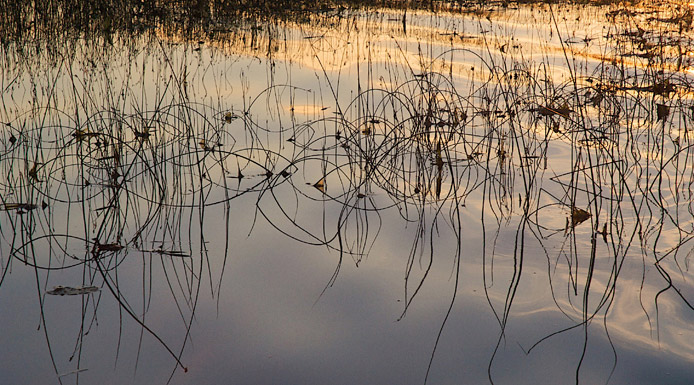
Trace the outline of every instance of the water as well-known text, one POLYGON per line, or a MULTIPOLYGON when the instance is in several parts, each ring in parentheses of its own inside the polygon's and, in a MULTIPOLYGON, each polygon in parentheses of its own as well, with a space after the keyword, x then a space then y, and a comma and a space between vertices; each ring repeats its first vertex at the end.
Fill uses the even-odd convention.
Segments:
POLYGON ((32 30, 20 28, 25 19, 6 11, 0 83, 2 95, 0 150, 1 190, 0 233, 3 381, 10 383, 346 383, 688 383, 692 375, 691 286, 692 180, 691 10, 684 4, 643 5, 627 11, 617 5, 474 7, 449 11, 328 9, 288 12, 275 17, 228 16, 213 3, 199 15, 173 8, 173 16, 102 16, 82 27, 78 13, 61 19, 35 17, 32 30), (46 294, 60 284, 86 293, 62 296, 46 294))

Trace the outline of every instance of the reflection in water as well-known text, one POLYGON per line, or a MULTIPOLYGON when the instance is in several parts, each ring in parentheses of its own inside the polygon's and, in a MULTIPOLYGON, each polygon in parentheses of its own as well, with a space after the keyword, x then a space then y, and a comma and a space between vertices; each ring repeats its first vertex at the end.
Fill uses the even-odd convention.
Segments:
MULTIPOLYGON (((491 348, 480 341, 473 350, 484 353, 488 381, 508 381, 503 368, 523 365, 515 346, 527 357, 548 353, 542 348, 569 337, 573 346, 549 352, 569 353, 575 380, 618 377, 622 350, 659 349, 664 355, 691 362, 693 351, 685 343, 692 314, 689 262, 694 224, 692 208, 692 101, 690 89, 691 10, 685 6, 622 8, 534 6, 434 13, 410 9, 369 11, 340 8, 301 11, 262 21, 235 10, 233 19, 215 4, 197 7, 198 17, 178 19, 188 13, 164 8, 137 8, 139 17, 119 18, 107 12, 101 21, 54 26, 37 10, 5 18, 1 83, 3 102, 0 170, 3 174, 0 221, 3 289, 17 274, 33 284, 52 367, 59 381, 89 381, 99 361, 89 355, 90 333, 102 322, 117 330, 114 360, 131 360, 142 377, 186 382, 184 371, 214 359, 194 352, 196 320, 209 317, 199 310, 212 297, 219 315, 235 286, 224 277, 257 246, 304 247, 307 261, 334 256, 333 273, 321 278, 315 307, 327 302, 346 266, 378 265, 377 256, 396 255, 404 285, 396 318, 402 323, 428 303, 442 315, 431 328, 428 364, 417 377, 440 379, 449 368, 436 365, 450 349, 446 336, 456 327, 461 301, 490 313, 476 315, 480 333, 494 335, 491 348), (79 298, 78 320, 61 321, 56 301, 79 298), (152 348, 168 358, 166 369, 142 368, 140 359, 152 348), (43 34, 57 33, 62 44, 56 45, 43 34), (71 332, 55 331, 56 324, 71 332)), ((257 276, 283 277, 276 261, 263 266, 257 276)), ((275 328, 276 340, 284 338, 286 325, 275 328)), ((278 302, 276 314, 292 311, 278 302)))

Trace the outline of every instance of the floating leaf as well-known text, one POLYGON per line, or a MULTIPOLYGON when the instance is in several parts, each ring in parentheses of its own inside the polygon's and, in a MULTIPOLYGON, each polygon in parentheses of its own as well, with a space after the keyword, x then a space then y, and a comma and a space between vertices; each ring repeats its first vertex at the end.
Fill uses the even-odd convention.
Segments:
POLYGON ((35 163, 32 168, 28 171, 28 176, 32 179, 36 181, 39 181, 38 177, 38 173, 37 169, 38 163, 35 163))
POLYGON ((158 254, 167 255, 173 257, 191 257, 191 255, 182 251, 174 250, 166 251, 168 250, 161 250, 156 252, 160 253, 158 254))
POLYGON ((145 252, 156 253, 173 257, 191 257, 191 255, 182 251, 178 250, 169 250, 157 249, 155 250, 141 250, 139 251, 145 252))
POLYGON ((602 93, 598 93, 592 97, 591 100, 592 103, 594 107, 599 107, 599 106, 602 101, 604 97, 602 93))
POLYGON ((571 226, 574 227, 585 221, 591 217, 590 213, 580 208, 574 207, 572 207, 571 218, 571 226))
POLYGON ((607 225, 605 222, 603 225, 602 231, 598 231, 595 233, 600 234, 601 234, 604 242, 607 243, 607 233, 608 235, 607 229, 607 225))
POLYGON ((134 134, 136 138, 142 139, 144 140, 149 139, 149 138, 151 135, 148 128, 147 127, 141 132, 133 129, 134 134))
POLYGON ((227 112, 224 116, 224 121, 227 123, 231 123, 232 121, 238 117, 230 112, 227 112))
POLYGON ((657 121, 661 121, 666 122, 670 112, 670 107, 667 105, 658 103, 656 106, 657 108, 657 121))
POLYGON ((543 106, 539 106, 541 107, 531 109, 530 111, 533 112, 537 112, 539 115, 544 116, 552 116, 554 113, 551 109, 543 106))
POLYGON ((23 210, 30 211, 37 208, 38 206, 34 204, 26 203, 6 203, 1 206, 0 205, 0 210, 6 211, 15 210, 23 210))
POLYGON ((533 109, 531 109, 532 112, 536 112, 540 115, 545 117, 549 116, 558 115, 568 119, 569 115, 575 111, 569 108, 566 103, 561 106, 557 107, 543 106, 533 109))
POLYGON ((61 286, 55 286, 53 289, 47 291, 46 294, 53 295, 58 295, 62 296, 67 295, 83 295, 93 293, 99 291, 99 288, 95 286, 79 286, 75 287, 61 286))
POLYGON ((71 135, 74 137, 79 141, 81 141, 85 139, 86 138, 98 136, 100 134, 90 132, 87 130, 76 129, 74 133, 71 135))
POLYGON ((568 118, 570 114, 574 112, 575 111, 571 109, 567 106, 569 105, 565 103, 563 105, 557 108, 556 107, 555 113, 562 116, 563 117, 568 118))
POLYGON ((124 248, 125 247, 117 243, 110 243, 108 244, 97 244, 97 251, 101 252, 108 251, 118 251, 124 248))
POLYGON ((441 142, 437 142, 437 146, 435 152, 436 156, 435 161, 436 166, 439 171, 440 172, 444 164, 444 162, 442 156, 441 142))
POLYGON ((655 83, 654 85, 647 87, 646 91, 652 92, 656 95, 668 97, 670 93, 676 92, 675 86, 666 80, 659 83, 655 83))

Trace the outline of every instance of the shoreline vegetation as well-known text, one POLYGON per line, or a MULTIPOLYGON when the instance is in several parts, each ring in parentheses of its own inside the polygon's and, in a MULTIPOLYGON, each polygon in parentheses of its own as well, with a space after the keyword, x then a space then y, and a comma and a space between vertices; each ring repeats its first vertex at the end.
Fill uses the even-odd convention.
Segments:
MULTIPOLYGON (((463 13, 474 13, 481 14, 521 6, 561 5, 608 6, 622 8, 627 12, 642 7, 683 8, 687 5, 665 0, 657 2, 638 0, 633 1, 593 0, 576 0, 569 3, 557 0, 483 1, 446 1, 386 0, 374 2, 362 0, 346 1, 289 1, 285 0, 269 1, 198 0, 152 1, 131 0, 89 1, 67 0, 39 2, 2 0, 0 4, 0 37, 2 44, 28 37, 36 38, 64 34, 69 37, 76 33, 93 34, 109 34, 120 32, 135 34, 154 27, 166 27, 187 30, 206 29, 211 30, 219 26, 232 26, 250 18, 258 22, 277 20, 309 21, 308 16, 314 14, 329 16, 341 15, 346 11, 382 9, 463 13)), ((683 15, 684 19, 692 15, 683 15)))
POLYGON ((87 1, 60 1, 38 2, 1 0, 0 5, 0 59, 7 68, 30 68, 39 57, 55 65, 57 61, 70 57, 76 45, 83 44, 95 47, 105 56, 109 56, 108 47, 118 41, 125 46, 139 45, 138 40, 143 38, 152 42, 162 39, 178 43, 255 46, 255 54, 271 55, 277 48, 268 43, 267 47, 259 47, 257 41, 280 41, 284 38, 276 33, 288 23, 309 28, 317 27, 324 32, 343 20, 371 12, 394 12, 386 21, 401 23, 403 32, 407 34, 406 25, 413 12, 432 12, 436 14, 459 14, 491 19, 497 14, 524 7, 537 8, 540 13, 558 5, 572 7, 593 7, 617 24, 623 24, 624 36, 640 49, 645 47, 648 52, 626 53, 627 56, 657 56, 654 45, 658 44, 679 49, 677 60, 681 61, 690 42, 686 36, 644 36, 643 32, 655 21, 666 27, 656 27, 664 34, 670 28, 681 33, 692 30, 693 14, 690 6, 671 0, 654 1, 638 1, 580 0, 567 3, 553 0, 535 1, 383 1, 375 3, 367 1, 234 1, 221 0, 203 1, 146 2, 137 0, 87 1), (626 27, 630 24, 637 24, 634 28, 626 27))

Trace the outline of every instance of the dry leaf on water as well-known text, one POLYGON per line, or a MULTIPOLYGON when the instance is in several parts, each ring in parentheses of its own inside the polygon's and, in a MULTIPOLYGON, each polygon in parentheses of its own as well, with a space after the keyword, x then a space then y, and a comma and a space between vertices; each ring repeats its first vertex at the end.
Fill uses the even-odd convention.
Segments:
POLYGON ((83 295, 99 291, 99 288, 95 286, 79 286, 75 287, 61 286, 60 285, 55 287, 52 289, 47 291, 46 294, 53 295, 58 295, 62 296, 67 295, 83 295))
POLYGON ((314 184, 313 185, 313 186, 322 192, 325 193, 325 178, 323 178, 314 184))

